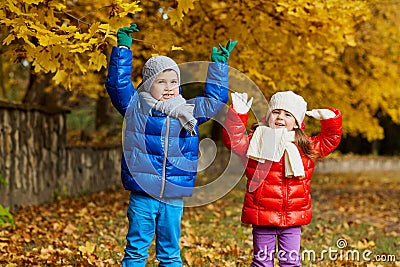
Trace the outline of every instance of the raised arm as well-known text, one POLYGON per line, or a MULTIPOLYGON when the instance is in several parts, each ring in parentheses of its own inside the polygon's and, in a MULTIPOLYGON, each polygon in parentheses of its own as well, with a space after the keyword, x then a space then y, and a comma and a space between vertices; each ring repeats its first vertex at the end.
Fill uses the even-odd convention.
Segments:
POLYGON ((313 146, 315 150, 319 153, 319 157, 324 157, 328 155, 334 151, 338 146, 340 142, 342 134, 342 116, 340 111, 331 107, 330 109, 315 109, 311 111, 307 111, 307 115, 319 120, 321 124, 321 130, 319 134, 311 138, 313 142, 313 146))
POLYGON ((230 54, 237 42, 229 40, 226 47, 219 44, 221 50, 215 47, 213 47, 211 55, 212 63, 209 64, 205 87, 204 90, 204 97, 196 97, 194 115, 198 120, 199 124, 203 123, 215 115, 224 107, 228 100, 228 66, 227 62, 230 56, 230 54))
POLYGON ((249 146, 249 137, 246 133, 246 127, 248 119, 248 113, 251 107, 253 100, 252 96, 249 101, 247 93, 240 93, 236 92, 231 94, 232 104, 229 109, 224 123, 222 139, 225 146, 236 154, 240 156, 246 155, 247 150, 249 146))
POLYGON ((118 29, 117 37, 118 47, 113 47, 110 59, 107 78, 105 84, 107 91, 115 108, 123 115, 124 115, 132 96, 135 92, 135 90, 131 80, 132 64, 132 52, 129 48, 132 42, 132 37, 129 35, 133 32, 138 32, 137 26, 133 23, 130 27, 126 27, 118 29))
POLYGON ((250 142, 248 135, 246 133, 246 127, 248 119, 248 113, 243 114, 237 113, 233 107, 234 106, 230 106, 227 113, 223 127, 222 132, 222 139, 225 146, 230 150, 231 150, 236 154, 241 157, 245 156, 250 142))

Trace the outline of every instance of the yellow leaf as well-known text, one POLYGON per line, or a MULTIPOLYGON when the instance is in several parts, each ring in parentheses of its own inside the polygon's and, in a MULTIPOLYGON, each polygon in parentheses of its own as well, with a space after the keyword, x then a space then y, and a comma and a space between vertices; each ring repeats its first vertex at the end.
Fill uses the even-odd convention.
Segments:
POLYGON ((75 62, 74 62, 78 67, 81 73, 82 72, 84 75, 87 71, 86 68, 82 65, 80 60, 77 54, 75 54, 75 62))
POLYGON ((0 23, 1 23, 7 26, 13 25, 15 24, 15 20, 8 19, 5 17, 5 13, 1 14, 0 12, 0 23), (4 16, 1 16, 2 15, 4 16))
POLYGON ((129 3, 124 3, 120 0, 118 0, 117 3, 122 9, 123 11, 118 14, 120 18, 121 17, 124 17, 128 15, 129 14, 134 14, 137 12, 143 11, 141 10, 143 9, 138 6, 139 1, 137 1, 127 4, 129 3))
POLYGON ((20 32, 16 34, 17 38, 22 38, 25 42, 28 45, 32 48, 36 48, 36 45, 31 42, 30 37, 28 34, 32 33, 31 32, 25 28, 21 27, 20 30, 20 32))
POLYGON ((39 41, 39 44, 44 47, 46 47, 52 45, 58 45, 64 43, 68 41, 68 36, 61 35, 45 34, 39 34, 36 36, 39 41))
POLYGON ((49 3, 49 7, 54 8, 54 10, 60 10, 58 11, 66 9, 66 6, 63 4, 57 1, 58 2, 54 1, 50 1, 49 3))
POLYGON ((174 51, 178 50, 182 51, 185 50, 181 47, 178 47, 174 45, 172 45, 171 50, 174 51))
POLYGON ((40 3, 44 2, 44 0, 24 0, 24 3, 29 4, 35 4, 36 5, 40 3))
POLYGON ((29 25, 29 29, 33 29, 34 31, 32 32, 43 34, 48 34, 51 32, 47 30, 46 27, 40 24, 35 24, 37 25, 29 25))
POLYGON ((95 51, 88 56, 90 56, 89 63, 90 65, 94 65, 95 69, 99 72, 102 67, 106 67, 107 63, 107 61, 106 56, 98 51, 95 51))
POLYGON ((178 8, 179 9, 172 9, 172 10, 168 12, 168 16, 170 19, 170 21, 171 25, 180 24, 183 18, 183 14, 182 10, 178 8))
POLYGON ((181 7, 183 12, 186 13, 191 9, 194 9, 194 5, 193 4, 194 0, 178 0, 178 4, 180 8, 181 7))
POLYGON ((259 72, 257 69, 253 68, 249 68, 249 73, 251 76, 255 76, 256 78, 261 79, 266 81, 270 81, 271 79, 271 78, 259 72))
POLYGON ((67 26, 67 24, 62 24, 59 29, 62 31, 70 33, 75 33, 77 31, 77 27, 75 26, 67 26))
POLYGON ((286 4, 285 5, 281 3, 278 3, 278 4, 275 9, 277 13, 278 12, 279 13, 287 9, 287 6, 285 6, 286 4))
POLYGON ((11 12, 16 13, 16 15, 22 15, 25 13, 23 12, 18 8, 16 7, 18 6, 15 6, 13 1, 9 0, 7 1, 8 7, 9 8, 11 12))
POLYGON ((195 259, 195 255, 194 257, 193 254, 188 251, 185 251, 184 255, 185 257, 185 259, 189 265, 189 266, 193 266, 194 263, 196 258, 195 259))
POLYGON ((77 53, 82 53, 86 51, 91 50, 91 48, 92 48, 90 44, 86 43, 76 43, 78 44, 71 45, 70 48, 71 48, 70 52, 77 53))
POLYGON ((90 254, 94 252, 95 248, 95 244, 88 241, 86 241, 85 246, 79 246, 79 250, 80 252, 90 254))
POLYGON ((5 45, 9 45, 15 38, 16 37, 12 34, 10 34, 3 40, 3 44, 5 45))
POLYGON ((57 84, 65 84, 65 82, 68 77, 68 73, 63 70, 59 70, 53 78, 53 79, 56 83, 57 84))
MULTIPOLYGON (((54 16, 54 11, 49 9, 42 9, 38 15, 40 17, 46 17, 46 22, 48 26, 48 28, 57 27, 57 26, 59 23, 59 18, 56 16, 54 16)), ((62 25, 64 25, 63 23, 62 25)))
POLYGON ((345 35, 345 39, 348 45, 354 47, 357 45, 357 44, 355 40, 355 36, 353 35, 345 35))
POLYGON ((40 45, 45 47, 51 44, 50 39, 51 41, 51 36, 47 35, 42 35, 38 37, 39 43, 40 45))
POLYGON ((45 72, 55 72, 59 66, 59 62, 55 60, 51 52, 47 52, 42 50, 42 48, 39 48, 32 52, 33 62, 34 67, 35 65, 35 69, 42 70, 45 72))
POLYGON ((88 38, 90 38, 94 36, 97 32, 99 28, 100 22, 95 22, 97 23, 93 23, 90 28, 89 31, 88 38))
POLYGON ((369 248, 373 247, 375 246, 375 242, 371 240, 372 241, 363 240, 362 241, 358 241, 357 244, 357 249, 363 250, 369 248))
POLYGON ((84 39, 87 35, 86 33, 83 34, 79 32, 77 32, 74 34, 74 38, 80 40, 84 39))

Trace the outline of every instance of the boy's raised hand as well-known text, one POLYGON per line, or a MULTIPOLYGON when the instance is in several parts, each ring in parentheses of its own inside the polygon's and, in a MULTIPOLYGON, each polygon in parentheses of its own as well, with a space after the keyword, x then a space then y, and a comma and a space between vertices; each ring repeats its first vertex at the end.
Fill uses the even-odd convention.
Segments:
POLYGON ((131 47, 132 41, 131 33, 135 32, 139 32, 139 29, 138 29, 136 24, 132 24, 131 26, 127 27, 123 27, 119 29, 118 28, 117 36, 117 40, 118 46, 125 46, 129 48, 131 47))
POLYGON ((318 120, 324 120, 333 118, 337 115, 334 112, 328 109, 313 109, 309 111, 306 111, 306 115, 314 118, 318 120))
POLYGON ((230 39, 225 47, 220 44, 219 45, 219 46, 221 50, 219 51, 217 47, 214 47, 212 48, 211 59, 213 62, 218 62, 220 63, 227 62, 230 56, 230 54, 233 49, 237 43, 239 41, 233 41, 230 39))
POLYGON ((253 100, 253 96, 248 102, 248 97, 247 93, 240 93, 236 92, 231 94, 233 110, 234 109, 237 113, 242 114, 246 114, 250 110, 253 100))

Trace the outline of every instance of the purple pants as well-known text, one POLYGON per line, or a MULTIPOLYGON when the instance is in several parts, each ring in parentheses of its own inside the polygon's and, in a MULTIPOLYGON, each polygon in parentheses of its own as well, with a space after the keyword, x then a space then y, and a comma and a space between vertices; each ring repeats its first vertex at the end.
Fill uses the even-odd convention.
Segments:
POLYGON ((301 226, 287 227, 279 227, 271 226, 273 227, 253 226, 253 239, 254 255, 251 267, 274 267, 274 260, 276 249, 276 240, 278 240, 278 246, 277 257, 279 261, 279 266, 284 267, 292 266, 297 267, 301 266, 300 259, 300 242, 301 226))

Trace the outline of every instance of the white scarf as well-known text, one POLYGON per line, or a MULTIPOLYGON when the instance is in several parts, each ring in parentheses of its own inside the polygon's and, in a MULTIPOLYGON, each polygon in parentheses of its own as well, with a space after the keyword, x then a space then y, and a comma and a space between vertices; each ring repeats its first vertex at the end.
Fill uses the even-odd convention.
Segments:
POLYGON ((197 124, 197 120, 193 117, 194 104, 187 104, 185 99, 180 95, 172 98, 165 101, 159 101, 154 98, 149 92, 143 91, 139 93, 139 94, 152 108, 174 118, 178 119, 183 128, 194 137, 196 135, 195 126, 197 124))
POLYGON ((263 163, 267 160, 277 162, 279 162, 283 155, 285 156, 285 176, 289 178, 296 177, 301 178, 305 176, 304 168, 300 153, 296 145, 293 143, 295 132, 293 131, 288 132, 286 128, 273 129, 266 126, 260 126, 254 131, 246 156, 263 163))

